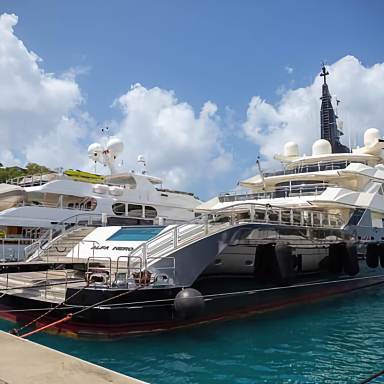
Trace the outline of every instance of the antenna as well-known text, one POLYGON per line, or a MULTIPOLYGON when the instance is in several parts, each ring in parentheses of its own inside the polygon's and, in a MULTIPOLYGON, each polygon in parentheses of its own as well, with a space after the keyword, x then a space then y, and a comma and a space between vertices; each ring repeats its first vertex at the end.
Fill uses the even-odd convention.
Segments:
POLYGON ((324 84, 326 84, 326 76, 330 75, 329 74, 329 73, 326 69, 326 64, 323 60, 322 62, 322 71, 320 75, 322 77, 324 77, 324 84))
POLYGON ((142 168, 141 172, 144 176, 147 172, 146 163, 145 159, 143 155, 139 155, 137 159, 137 162, 142 168))
POLYGON ((260 157, 258 154, 256 162, 259 172, 260 175, 262 180, 263 186, 263 190, 267 189, 266 188, 265 182, 264 173, 261 167, 260 161, 260 157))

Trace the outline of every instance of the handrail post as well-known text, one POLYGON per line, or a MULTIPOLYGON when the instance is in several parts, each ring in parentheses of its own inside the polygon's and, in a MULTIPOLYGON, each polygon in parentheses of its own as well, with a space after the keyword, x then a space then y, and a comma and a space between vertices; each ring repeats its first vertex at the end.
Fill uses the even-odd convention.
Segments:
POLYGON ((290 209, 290 224, 293 225, 294 220, 293 209, 290 209))
POLYGON ((47 296, 47 291, 48 277, 48 270, 46 271, 45 286, 45 300, 47 296))
MULTIPOLYGON (((208 233, 208 214, 205 214, 204 217, 204 232, 206 236, 208 233)), ((233 216, 231 213, 231 221, 233 224, 233 216)))
POLYGON ((176 249, 178 245, 178 229, 177 225, 174 229, 173 234, 173 239, 174 249, 176 249))
POLYGON ((143 252, 144 268, 146 271, 147 267, 147 248, 146 243, 143 243, 143 250, 142 254, 143 252))
POLYGON ((255 216, 255 206, 252 204, 250 207, 250 221, 253 222, 254 222, 255 216))

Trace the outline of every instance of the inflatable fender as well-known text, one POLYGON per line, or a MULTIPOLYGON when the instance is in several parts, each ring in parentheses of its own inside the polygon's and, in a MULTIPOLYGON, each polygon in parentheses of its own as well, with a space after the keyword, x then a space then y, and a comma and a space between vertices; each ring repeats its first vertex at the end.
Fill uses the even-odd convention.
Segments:
POLYGON ((343 264, 343 268, 345 273, 350 276, 354 276, 358 274, 359 272, 359 265, 356 245, 352 245, 348 246, 344 244, 344 246, 339 248, 342 255, 343 264))
POLYGON ((340 252, 340 243, 336 243, 338 244, 331 244, 329 247, 329 251, 327 259, 323 265, 325 264, 325 268, 331 273, 336 274, 341 274, 343 270, 343 260, 342 255, 340 252))
POLYGON ((366 263, 368 267, 373 268, 377 268, 379 264, 379 256, 380 250, 378 244, 374 243, 371 243, 367 245, 366 256, 366 263))
POLYGON ((379 244, 379 250, 378 255, 379 253, 379 259, 381 267, 384 268, 384 243, 380 243, 382 244, 379 244))

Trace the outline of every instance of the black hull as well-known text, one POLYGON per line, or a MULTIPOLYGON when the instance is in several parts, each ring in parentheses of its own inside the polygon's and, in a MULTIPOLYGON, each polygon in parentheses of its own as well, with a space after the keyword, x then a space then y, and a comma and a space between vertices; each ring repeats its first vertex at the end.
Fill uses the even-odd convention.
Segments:
MULTIPOLYGON (((85 289, 66 305, 54 310, 34 325, 38 327, 57 321, 86 307, 118 294, 124 294, 117 299, 112 300, 103 306, 89 309, 69 320, 52 327, 48 330, 74 336, 86 336, 108 338, 140 333, 161 331, 232 318, 273 310, 292 305, 311 302, 365 288, 384 284, 384 274, 378 269, 353 277, 341 276, 329 277, 311 276, 289 285, 261 286, 248 277, 208 277, 197 282, 195 286, 204 296, 204 309, 197 316, 181 319, 175 311, 174 298, 181 288, 145 288, 130 292, 117 289, 85 289)), ((0 316, 22 324, 32 320, 45 313, 50 306, 55 306, 44 301, 13 295, 7 295, 0 299, 0 316)), ((68 289, 67 296, 73 295, 75 289, 68 289)))

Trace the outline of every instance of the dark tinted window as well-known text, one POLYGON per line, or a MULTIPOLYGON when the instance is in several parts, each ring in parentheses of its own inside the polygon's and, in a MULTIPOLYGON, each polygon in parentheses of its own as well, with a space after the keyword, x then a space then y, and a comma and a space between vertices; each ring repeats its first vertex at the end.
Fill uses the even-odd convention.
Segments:
POLYGON ((132 217, 142 217, 142 206, 140 205, 132 204, 128 204, 128 215, 132 217))
POLYGON ((116 203, 112 205, 112 209, 115 214, 121 216, 121 215, 125 215, 125 203, 116 203))
POLYGON ((156 218, 157 214, 157 212, 155 208, 150 206, 145 206, 145 217, 148 218, 156 218))

